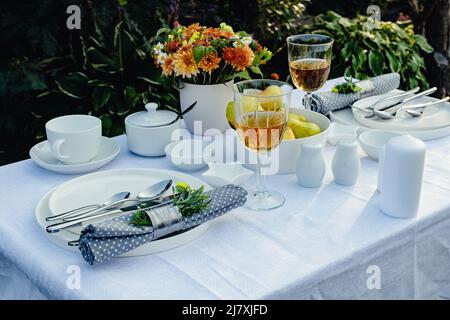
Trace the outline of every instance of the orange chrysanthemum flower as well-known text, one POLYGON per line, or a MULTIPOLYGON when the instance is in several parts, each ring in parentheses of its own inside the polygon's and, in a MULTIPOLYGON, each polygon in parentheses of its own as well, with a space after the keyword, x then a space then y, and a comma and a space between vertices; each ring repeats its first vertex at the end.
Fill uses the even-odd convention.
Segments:
POLYGON ((187 39, 191 38, 194 34, 195 32, 199 32, 203 29, 200 25, 199 23, 194 23, 190 25, 183 30, 183 36, 187 39))
POLYGON ((171 76, 173 74, 174 68, 174 56, 172 55, 168 55, 164 61, 162 65, 162 71, 163 75, 167 76, 171 76))
POLYGON ((219 64, 221 60, 221 59, 214 50, 211 53, 204 57, 202 59, 199 64, 199 67, 204 71, 210 73, 216 69, 219 68, 219 64))
POLYGON ((228 63, 232 65, 234 69, 239 71, 243 71, 252 64, 254 58, 254 54, 252 50, 247 46, 242 47, 232 48, 224 48, 223 55, 224 60, 228 63))
POLYGON ((194 75, 198 74, 199 70, 194 58, 192 50, 192 46, 189 46, 190 50, 185 46, 182 51, 181 49, 174 55, 174 59, 173 63, 174 67, 174 71, 178 77, 179 76, 190 78, 194 75))

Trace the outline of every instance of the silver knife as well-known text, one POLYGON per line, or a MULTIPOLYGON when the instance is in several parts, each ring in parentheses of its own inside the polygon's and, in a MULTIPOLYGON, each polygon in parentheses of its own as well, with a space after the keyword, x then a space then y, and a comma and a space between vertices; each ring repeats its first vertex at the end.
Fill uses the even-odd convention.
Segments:
POLYGON ((119 216, 126 213, 130 213, 140 208, 148 210, 148 209, 152 209, 169 204, 173 201, 174 195, 170 195, 157 200, 153 200, 142 202, 138 205, 135 205, 124 208, 117 209, 96 214, 74 220, 67 221, 54 224, 50 225, 45 228, 48 233, 56 233, 63 229, 75 226, 87 221, 96 220, 101 220, 106 217, 111 218, 119 216))

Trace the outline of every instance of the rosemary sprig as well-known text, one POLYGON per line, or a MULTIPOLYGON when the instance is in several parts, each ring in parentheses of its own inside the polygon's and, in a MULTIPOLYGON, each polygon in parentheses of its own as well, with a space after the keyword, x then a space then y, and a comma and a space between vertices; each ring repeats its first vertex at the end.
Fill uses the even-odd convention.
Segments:
MULTIPOLYGON (((204 186, 202 186, 198 189, 193 189, 186 183, 182 182, 178 182, 172 189, 174 196, 173 201, 173 205, 177 206, 178 209, 181 215, 185 217, 192 215, 199 212, 207 207, 210 201, 209 196, 204 193, 204 186)), ((140 209, 138 209, 133 216, 130 223, 135 226, 152 226, 151 220, 145 212, 140 209)))
POLYGON ((353 82, 351 77, 344 77, 345 82, 343 83, 338 84, 332 88, 332 92, 337 93, 343 94, 354 93, 359 91, 363 89, 362 88, 353 82))

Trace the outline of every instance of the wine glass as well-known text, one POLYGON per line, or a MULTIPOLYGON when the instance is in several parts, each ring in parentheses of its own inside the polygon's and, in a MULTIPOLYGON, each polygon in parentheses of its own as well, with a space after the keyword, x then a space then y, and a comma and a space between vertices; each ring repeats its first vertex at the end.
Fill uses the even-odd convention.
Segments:
POLYGON ((286 39, 288 48, 288 56, 289 68, 292 80, 294 84, 297 88, 306 92, 304 103, 305 109, 311 110, 311 93, 316 90, 320 89, 325 83, 328 77, 330 71, 332 52, 332 47, 334 40, 328 36, 316 34, 301 34, 291 36, 286 39))
POLYGON ((264 79, 248 80, 239 82, 233 85, 237 135, 247 149, 257 152, 257 160, 256 169, 257 181, 256 188, 249 195, 246 203, 246 207, 253 210, 262 211, 269 210, 281 206, 284 202, 284 197, 280 192, 266 190, 264 183, 264 177, 261 173, 261 158, 280 144, 287 124, 291 93, 293 89, 290 85, 282 81, 264 79))

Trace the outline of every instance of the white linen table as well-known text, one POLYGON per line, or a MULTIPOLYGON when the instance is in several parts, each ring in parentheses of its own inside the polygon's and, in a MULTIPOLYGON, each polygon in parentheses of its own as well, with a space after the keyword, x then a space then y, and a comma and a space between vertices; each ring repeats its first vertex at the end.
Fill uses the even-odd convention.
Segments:
MULTIPOLYGON (((35 221, 35 206, 44 194, 59 184, 75 177, 57 174, 44 170, 28 160, 0 167, 0 298, 103 299, 335 299, 345 298, 374 299, 450 298, 450 137, 427 142, 427 154, 420 212, 417 218, 405 220, 390 218, 379 211, 377 204, 379 196, 376 191, 377 163, 362 154, 362 174, 354 187, 338 186, 333 181, 330 168, 334 147, 328 145, 325 150, 327 172, 323 186, 317 189, 299 188, 294 174, 267 177, 267 186, 283 193, 286 198, 285 206, 267 213, 253 212, 240 208, 216 220, 205 234, 184 246, 165 252, 148 256, 114 259, 108 263, 92 266, 85 263, 81 256, 58 247, 51 243, 35 221), (80 268, 80 289, 69 285, 72 272, 80 268)), ((174 169, 165 157, 147 158, 132 154, 127 149, 125 136, 116 137, 122 149, 117 159, 100 170, 136 167, 174 169)), ((298 104, 300 95, 297 91, 294 101, 298 104)), ((192 174, 200 177, 202 171, 192 174)), ((334 80, 327 83, 328 87, 333 84, 334 80)))

